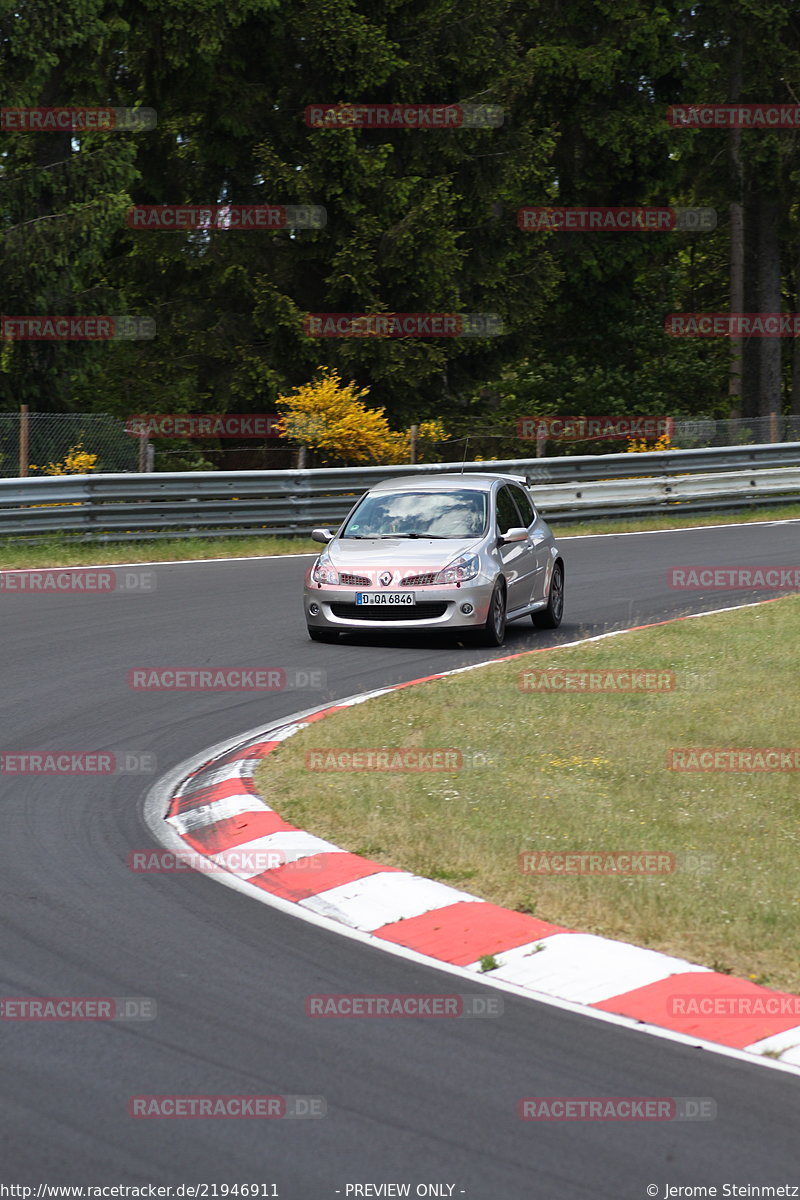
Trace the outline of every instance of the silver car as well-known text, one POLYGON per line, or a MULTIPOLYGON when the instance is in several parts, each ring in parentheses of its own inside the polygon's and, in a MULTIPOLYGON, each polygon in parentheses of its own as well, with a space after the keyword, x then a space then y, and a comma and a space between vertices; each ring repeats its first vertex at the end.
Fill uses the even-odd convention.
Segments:
POLYGON ((335 642, 341 633, 381 628, 474 631, 486 645, 499 646, 504 641, 506 622, 530 615, 535 627, 556 628, 561 622, 564 603, 564 565, 552 532, 539 514, 523 479, 509 475, 451 473, 390 479, 376 485, 360 499, 335 534, 329 529, 315 529, 311 537, 327 546, 305 574, 304 607, 310 637, 316 641, 335 642))

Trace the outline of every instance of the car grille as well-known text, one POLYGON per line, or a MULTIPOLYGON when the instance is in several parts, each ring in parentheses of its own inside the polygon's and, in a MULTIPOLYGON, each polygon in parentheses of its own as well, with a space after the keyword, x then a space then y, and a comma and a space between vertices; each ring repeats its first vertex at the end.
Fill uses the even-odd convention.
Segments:
POLYGON ((346 619, 381 622, 402 621, 421 621, 443 616, 447 608, 447 601, 419 603, 413 606, 387 606, 359 605, 336 602, 331 604, 331 611, 334 616, 346 619))
POLYGON ((425 574, 410 575, 401 580, 399 587, 419 586, 432 585, 435 581, 438 573, 433 572, 425 574))
POLYGON ((344 586, 363 587, 369 587, 371 583, 370 578, 365 576, 343 573, 339 573, 340 584, 344 586))

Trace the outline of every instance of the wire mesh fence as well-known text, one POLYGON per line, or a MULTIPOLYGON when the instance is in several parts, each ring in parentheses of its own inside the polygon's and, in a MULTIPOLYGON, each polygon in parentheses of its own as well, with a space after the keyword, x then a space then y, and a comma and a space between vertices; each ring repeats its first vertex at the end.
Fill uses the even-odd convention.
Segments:
MULTIPOLYGON (((539 442, 532 434, 525 439, 519 438, 517 421, 477 422, 462 419, 454 423, 448 440, 430 446, 437 459, 453 461, 513 457, 531 454, 543 457, 618 453, 629 448, 646 449, 660 448, 699 449, 735 445, 765 444, 800 440, 800 415, 775 415, 762 417, 720 419, 701 417, 669 421, 669 434, 665 442, 657 443, 657 437, 644 438, 640 435, 610 437, 606 435, 591 437, 582 436, 579 424, 561 434, 540 438, 539 442)), ((542 415, 526 419, 533 430, 537 422, 552 419, 542 415)), ((569 418, 563 417, 560 421, 568 427, 569 418)), ((612 423, 623 418, 608 418, 612 423)))
MULTIPOLYGON (((31 476, 68 473, 70 468, 66 461, 70 455, 75 465, 88 467, 95 473, 136 472, 139 468, 139 440, 126 434, 124 421, 108 414, 42 413, 30 412, 27 416, 28 437, 27 460, 28 472, 31 476), (78 456, 97 456, 92 460, 78 456)), ((20 453, 23 422, 20 413, 0 413, 0 477, 17 477, 22 474, 20 453)))
MULTIPOLYGON (((156 438, 147 444, 126 429, 126 419, 102 413, 87 414, 30 412, 27 417, 28 439, 27 460, 29 476, 86 472, 100 474, 148 471, 257 470, 295 468, 297 448, 276 437, 233 443, 215 438, 156 438)), ((581 440, 575 437, 544 441, 520 440, 515 421, 460 420, 445 441, 421 445, 417 462, 460 462, 523 457, 529 455, 551 456, 617 453, 626 448, 625 440, 581 440)), ((699 418, 673 421, 669 445, 675 450, 800 441, 800 415, 725 419, 699 418)), ((13 478, 25 473, 21 468, 20 439, 23 426, 19 412, 0 413, 0 477, 13 478)), ((310 452, 305 463, 310 467, 325 465, 320 455, 310 452)), ((640 442, 638 449, 653 448, 640 442)))
POLYGON ((695 418, 675 421, 672 436, 673 445, 687 449, 746 444, 765 444, 773 442, 786 442, 800 440, 800 415, 775 415, 771 416, 729 419, 695 418))

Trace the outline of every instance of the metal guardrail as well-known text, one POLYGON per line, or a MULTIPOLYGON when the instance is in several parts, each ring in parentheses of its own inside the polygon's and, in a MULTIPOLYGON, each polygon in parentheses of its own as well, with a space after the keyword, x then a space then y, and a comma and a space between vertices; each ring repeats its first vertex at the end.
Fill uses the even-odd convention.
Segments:
MULTIPOLYGON (((307 535, 315 525, 337 525, 364 491, 383 478, 462 471, 461 462, 418 465, 336 468, 290 471, 199 472, 65 476, 0 480, 0 537, 65 532, 93 540, 133 540, 169 536, 209 536, 254 534, 307 535)), ((495 461, 464 464, 464 473, 492 472, 528 476, 537 503, 548 519, 561 521, 677 510, 705 511, 800 499, 800 442, 692 450, 495 461)))
POLYGON ((592 517, 649 514, 677 505, 695 510, 708 511, 800 499, 800 467, 676 476, 660 479, 615 480, 582 484, 561 484, 539 489, 536 494, 540 506, 548 519, 568 520, 592 517))

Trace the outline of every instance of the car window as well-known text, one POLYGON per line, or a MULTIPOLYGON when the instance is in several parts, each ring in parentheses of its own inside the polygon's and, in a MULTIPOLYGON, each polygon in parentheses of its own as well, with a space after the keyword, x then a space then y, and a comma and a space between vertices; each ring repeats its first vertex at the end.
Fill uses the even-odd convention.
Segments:
POLYGON ((522 518, 521 523, 524 527, 528 527, 533 523, 535 516, 533 508, 529 499, 523 489, 517 486, 511 486, 511 490, 522 518))
POLYGON ((498 490, 496 507, 498 532, 504 535, 510 529, 519 525, 520 518, 509 487, 505 485, 498 490))
POLYGON ((460 539, 482 535, 486 524, 487 493, 476 489, 459 488, 438 492, 431 489, 418 492, 376 492, 367 494, 349 518, 340 536, 347 538, 399 537, 428 537, 460 539))

